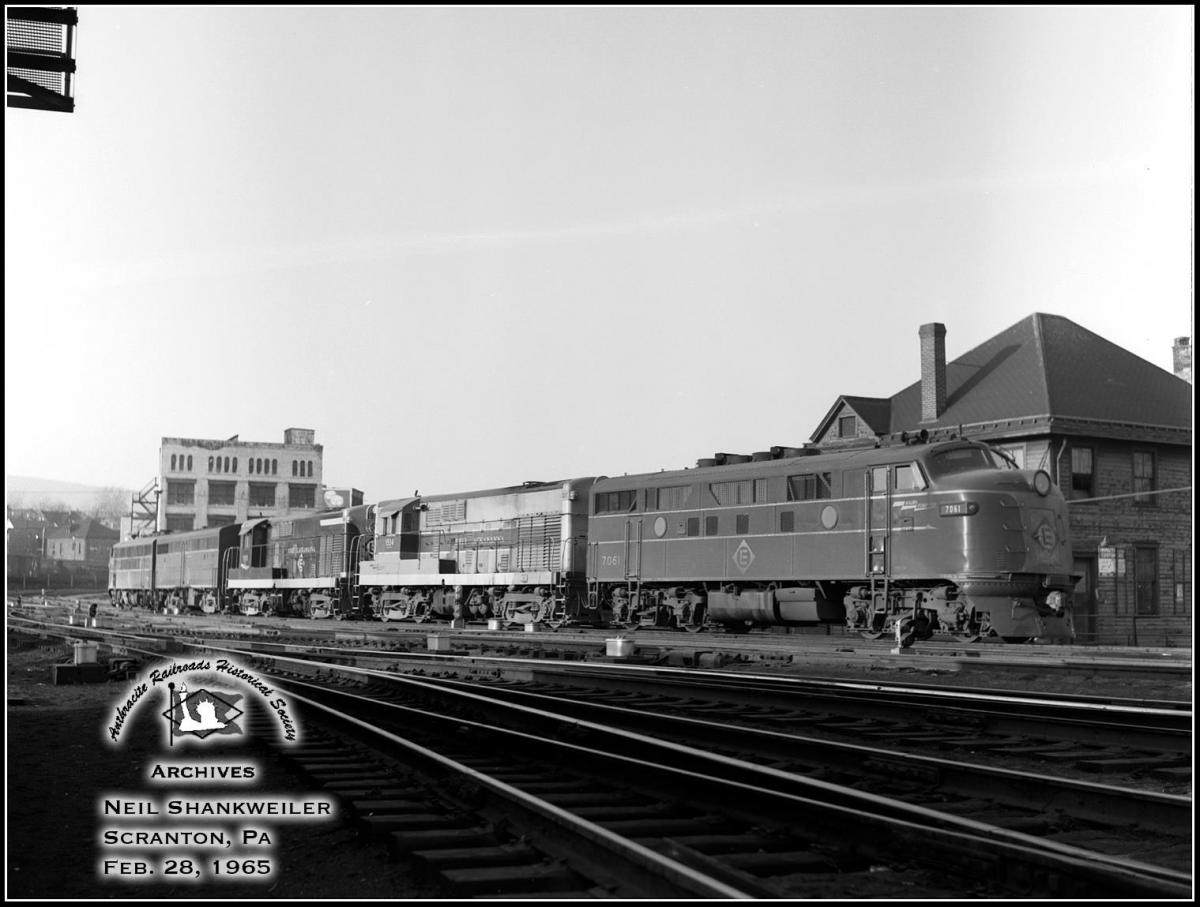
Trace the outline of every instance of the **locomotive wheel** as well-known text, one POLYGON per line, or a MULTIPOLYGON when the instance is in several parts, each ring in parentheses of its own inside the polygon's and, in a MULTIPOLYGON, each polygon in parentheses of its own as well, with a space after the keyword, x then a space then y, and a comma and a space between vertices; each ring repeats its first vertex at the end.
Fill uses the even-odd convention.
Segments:
POLYGON ((698 623, 696 624, 689 624, 684 626, 685 630, 690 633, 695 633, 704 632, 707 628, 704 623, 698 623))
POLYGON ((869 640, 875 640, 880 638, 884 635, 884 631, 880 630, 863 630, 859 632, 861 636, 869 640))
POLYGON ((978 634, 955 634, 954 638, 956 641, 968 644, 978 642, 982 637, 978 634))

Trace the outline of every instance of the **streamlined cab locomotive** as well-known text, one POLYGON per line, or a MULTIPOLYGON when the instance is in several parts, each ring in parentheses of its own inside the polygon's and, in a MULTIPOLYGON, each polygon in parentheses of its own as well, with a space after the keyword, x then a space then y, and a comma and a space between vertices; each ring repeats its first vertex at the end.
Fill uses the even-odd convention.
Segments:
POLYGON ((177 612, 195 609, 211 613, 219 608, 225 575, 223 568, 226 553, 237 541, 237 525, 175 532, 122 541, 115 544, 110 559, 109 593, 114 604, 121 607, 142 607, 165 608, 177 612))
POLYGON ((844 596, 848 624, 869 636, 896 633, 904 643, 942 630, 968 642, 993 634, 1014 642, 1039 637, 1070 642, 1074 635, 1068 603, 1074 585, 1065 498, 1045 470, 1022 470, 997 451, 975 442, 956 441, 903 448, 913 454, 911 465, 874 466, 863 473, 869 582, 857 584, 844 596))
POLYGON ((938 633, 971 640, 993 633, 1009 639, 1072 637, 1067 600, 1072 587, 1065 501, 1044 471, 1022 471, 983 444, 956 439, 950 442, 822 452, 815 449, 778 448, 750 457, 717 456, 694 469, 598 480, 593 488, 589 538, 589 594, 620 626, 661 626, 696 630, 716 624, 737 632, 755 626, 843 623, 871 638, 895 633, 905 644, 938 633))

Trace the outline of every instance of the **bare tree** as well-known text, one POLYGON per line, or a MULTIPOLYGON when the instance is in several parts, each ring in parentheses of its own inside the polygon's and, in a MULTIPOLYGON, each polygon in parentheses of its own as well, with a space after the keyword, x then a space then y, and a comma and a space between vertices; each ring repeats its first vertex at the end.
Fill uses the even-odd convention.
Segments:
POLYGON ((120 519, 129 515, 131 508, 131 494, 128 490, 115 487, 105 487, 96 492, 93 505, 88 514, 101 522, 115 526, 119 525, 120 519))

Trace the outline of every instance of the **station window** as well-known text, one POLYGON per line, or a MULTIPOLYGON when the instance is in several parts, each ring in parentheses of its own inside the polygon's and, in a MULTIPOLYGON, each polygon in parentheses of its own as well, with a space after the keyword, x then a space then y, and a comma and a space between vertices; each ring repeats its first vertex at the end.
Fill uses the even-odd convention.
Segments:
POLYGON ((170 470, 175 472, 176 468, 176 455, 172 454, 170 461, 170 470))
POLYGON ((1136 586, 1136 613, 1140 616, 1158 615, 1159 611, 1158 592, 1158 550, 1156 546, 1134 546, 1134 578, 1136 586))
POLYGON ((831 472, 804 474, 788 477, 788 500, 797 501, 827 499, 831 497, 831 472))
POLYGON ((214 466, 214 459, 211 455, 208 458, 208 471, 212 473, 214 466))
POLYGON ((273 459, 271 462, 272 466, 272 474, 277 474, 278 470, 277 461, 273 459))
POLYGON ((236 473, 238 469, 238 458, 233 456, 232 461, 232 472, 236 473))
POLYGON ((193 459, 192 455, 187 455, 187 470, 190 472, 193 468, 193 459))
POLYGON ((1092 448, 1071 446, 1071 496, 1073 500, 1094 497, 1094 452, 1092 448))
POLYGON ((294 460, 292 462, 292 476, 294 477, 298 476, 298 461, 294 460))
POLYGON ((857 418, 853 415, 839 417, 838 422, 838 433, 840 438, 851 438, 857 436, 857 418))
POLYGON ((1134 450, 1133 455, 1133 490, 1135 494, 1134 500, 1136 504, 1149 505, 1154 503, 1152 492, 1155 486, 1155 457, 1153 452, 1134 450))
POLYGON ((310 478, 314 476, 313 469, 313 462, 309 460, 308 465, 307 474, 310 478))

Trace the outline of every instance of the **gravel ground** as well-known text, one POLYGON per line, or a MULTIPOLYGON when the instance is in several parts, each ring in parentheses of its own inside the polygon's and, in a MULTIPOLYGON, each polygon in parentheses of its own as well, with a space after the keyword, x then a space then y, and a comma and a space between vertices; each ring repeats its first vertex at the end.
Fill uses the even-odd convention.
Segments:
MULTIPOLYGON (((287 823, 274 826, 274 855, 278 871, 270 881, 256 884, 146 884, 103 879, 96 862, 104 854, 97 840, 99 828, 98 801, 106 791, 149 791, 144 774, 153 759, 170 755, 152 726, 160 710, 141 709, 122 732, 122 746, 113 749, 102 742, 103 729, 129 689, 123 682, 56 686, 51 683, 51 665, 72 662, 73 650, 60 642, 45 642, 9 632, 7 648, 7 804, 8 816, 6 900, 55 899, 269 899, 308 900, 421 898, 429 895, 402 865, 390 862, 380 844, 359 841, 354 832, 338 824, 287 823)), ((246 753, 259 762, 264 776, 256 794, 313 791, 265 749, 246 753)))

